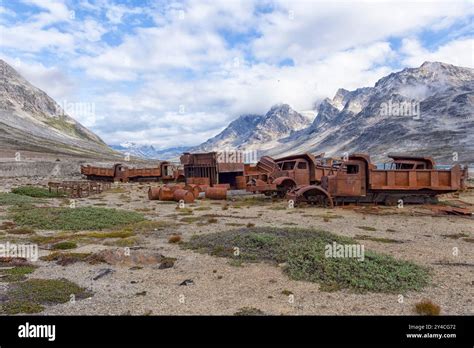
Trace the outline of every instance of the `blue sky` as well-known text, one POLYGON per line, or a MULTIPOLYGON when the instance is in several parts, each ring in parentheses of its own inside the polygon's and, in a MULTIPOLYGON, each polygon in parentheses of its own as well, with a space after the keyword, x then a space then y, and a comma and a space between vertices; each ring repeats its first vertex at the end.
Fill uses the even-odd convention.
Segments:
POLYGON ((217 133, 239 115, 249 113, 264 113, 275 103, 286 102, 299 111, 310 110, 317 101, 334 95, 338 88, 352 89, 372 85, 380 78, 395 70, 418 66, 427 60, 473 67, 473 30, 474 6, 472 1, 342 1, 196 0, 192 1, 32 0, 2 0, 0 10, 0 57, 8 62, 32 83, 45 91, 61 105, 93 105, 93 113, 75 107, 70 110, 71 115, 97 133, 110 145, 128 141, 165 147, 199 144, 217 133))

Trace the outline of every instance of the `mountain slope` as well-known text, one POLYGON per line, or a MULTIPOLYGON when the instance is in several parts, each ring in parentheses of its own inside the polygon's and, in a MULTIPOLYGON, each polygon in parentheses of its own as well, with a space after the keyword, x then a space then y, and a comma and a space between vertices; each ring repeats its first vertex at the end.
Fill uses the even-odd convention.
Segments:
POLYGON ((184 152, 188 151, 190 147, 183 146, 179 147, 175 147, 163 149, 157 149, 152 145, 142 145, 131 142, 127 142, 117 145, 111 145, 111 148, 120 152, 126 154, 140 158, 148 159, 173 160, 179 159, 179 156, 184 152))
POLYGON ((243 115, 230 123, 222 132, 198 146, 189 150, 196 152, 223 150, 227 148, 250 150, 258 148, 260 150, 272 148, 279 139, 287 137, 296 132, 307 127, 311 124, 311 120, 295 111, 288 104, 279 104, 274 106, 264 115, 243 115))
POLYGON ((453 153, 457 154, 460 163, 474 163, 474 70, 437 62, 425 62, 422 66, 403 70, 389 75, 379 80, 374 87, 362 88, 353 91, 339 90, 333 99, 326 99, 319 105, 318 114, 311 126, 279 141, 277 146, 267 151, 266 154, 278 156, 307 151, 316 153, 324 152, 328 155, 339 155, 345 152, 368 152, 377 160, 385 157, 388 152, 401 152, 416 155, 431 155, 437 159, 452 164, 453 153))
POLYGON ((38 152, 55 153, 83 156, 113 156, 117 154, 111 149, 97 136, 65 113, 59 105, 43 91, 32 85, 14 69, 4 61, 0 59, 0 144, 3 149, 25 150, 38 152))

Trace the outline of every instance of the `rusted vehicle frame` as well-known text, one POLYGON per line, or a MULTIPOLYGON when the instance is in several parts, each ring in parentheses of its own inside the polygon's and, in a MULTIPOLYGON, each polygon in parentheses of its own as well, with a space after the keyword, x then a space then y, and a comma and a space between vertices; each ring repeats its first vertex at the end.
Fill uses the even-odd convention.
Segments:
POLYGON ((245 175, 247 183, 247 191, 263 193, 267 195, 275 195, 283 197, 289 192, 299 187, 304 186, 319 184, 323 176, 334 172, 336 166, 332 163, 329 165, 322 161, 324 154, 316 155, 305 153, 276 159, 266 156, 262 157, 255 167, 251 167, 247 169, 245 175))
POLYGON ((96 167, 88 165, 86 166, 81 166, 81 173, 90 180, 99 180, 119 182, 138 181, 161 181, 165 182, 180 181, 184 181, 184 174, 182 169, 175 165, 169 162, 161 162, 158 167, 148 168, 130 168, 124 164, 118 163, 111 168, 96 167))
POLYGON ((426 157, 421 157, 394 155, 388 155, 393 160, 387 169, 379 169, 370 162, 370 157, 366 154, 352 154, 336 171, 321 178, 320 190, 312 190, 301 187, 290 192, 288 198, 294 199, 296 203, 305 202, 325 205, 351 203, 383 203, 387 205, 394 205, 400 202, 407 203, 435 203, 437 195, 456 191, 464 189, 467 176, 467 168, 462 168, 458 164, 449 169, 436 169, 433 159, 426 157))

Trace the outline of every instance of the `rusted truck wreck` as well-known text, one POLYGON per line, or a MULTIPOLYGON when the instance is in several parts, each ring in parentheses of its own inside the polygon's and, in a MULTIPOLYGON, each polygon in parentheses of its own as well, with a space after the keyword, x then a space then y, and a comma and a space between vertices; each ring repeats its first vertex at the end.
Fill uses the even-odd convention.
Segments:
POLYGON ((81 174, 87 177, 88 180, 121 182, 138 181, 153 181, 174 182, 172 181, 180 182, 184 181, 184 175, 182 170, 175 165, 169 162, 161 162, 157 167, 149 168, 131 168, 120 163, 115 164, 113 167, 109 168, 90 166, 91 165, 81 166, 81 174))
POLYGON ((322 177, 334 173, 337 169, 337 162, 332 159, 324 159, 323 154, 317 155, 307 153, 303 154, 295 155, 274 159, 268 156, 263 156, 255 166, 246 166, 245 177, 248 192, 263 193, 266 195, 275 195, 282 197, 297 187, 320 184, 322 177))
POLYGON ((440 194, 458 191, 464 189, 467 176, 467 168, 463 168, 458 164, 449 169, 436 169, 434 160, 429 157, 419 157, 395 155, 388 156, 392 161, 385 164, 383 168, 377 168, 370 160, 369 154, 352 154, 345 160, 332 166, 332 169, 319 178, 319 183, 294 187, 287 195, 287 199, 292 199, 297 203, 305 202, 325 206, 341 205, 345 203, 382 203, 388 205, 395 205, 401 203, 432 203, 437 201, 436 196, 440 194))

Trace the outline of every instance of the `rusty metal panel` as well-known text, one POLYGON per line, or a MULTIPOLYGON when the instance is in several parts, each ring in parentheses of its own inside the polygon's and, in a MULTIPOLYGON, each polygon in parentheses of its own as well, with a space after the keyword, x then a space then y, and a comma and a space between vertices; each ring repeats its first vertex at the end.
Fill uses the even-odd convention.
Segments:
POLYGON ((243 173, 244 171, 244 164, 242 163, 217 163, 217 169, 219 173, 234 172, 239 172, 243 173))
POLYGON ((247 184, 245 176, 241 175, 243 176, 236 176, 236 188, 239 189, 245 189, 247 184))

